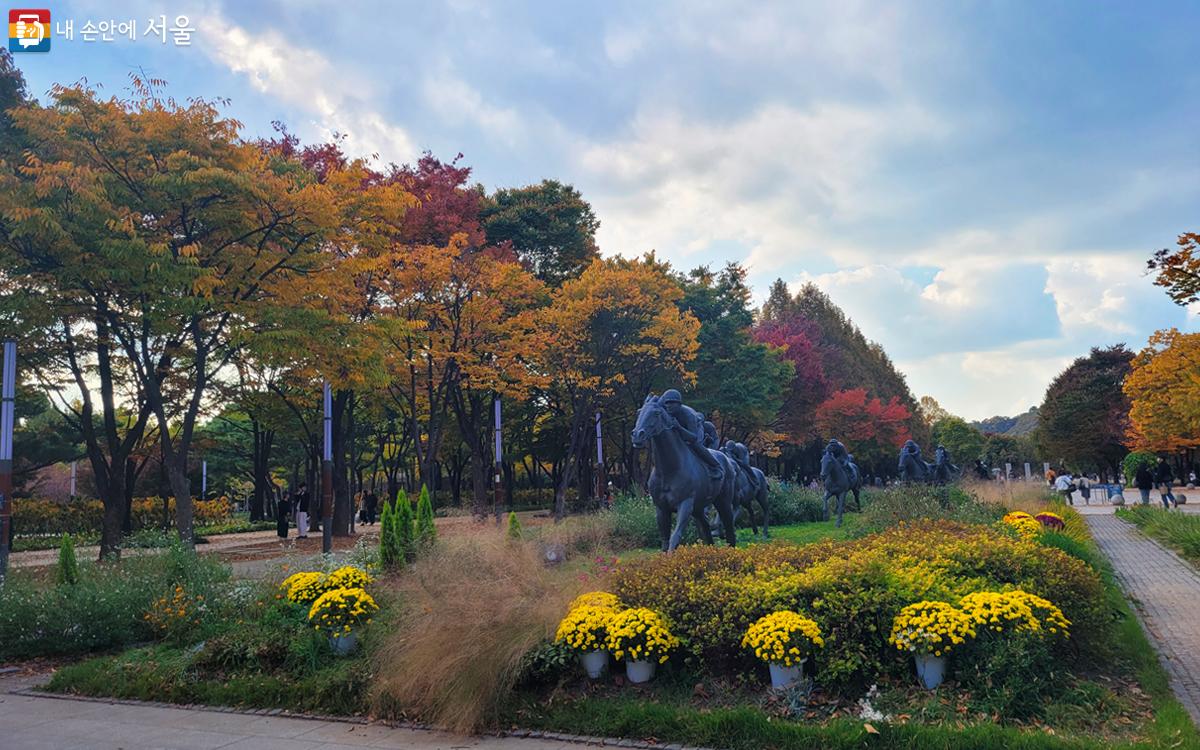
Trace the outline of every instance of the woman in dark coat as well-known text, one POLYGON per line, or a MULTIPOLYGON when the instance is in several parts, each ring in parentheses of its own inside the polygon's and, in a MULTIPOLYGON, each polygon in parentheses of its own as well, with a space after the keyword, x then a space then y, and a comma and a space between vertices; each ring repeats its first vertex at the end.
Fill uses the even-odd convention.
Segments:
POLYGON ((282 539, 287 539, 289 531, 289 516, 291 512, 291 498, 290 493, 283 495, 279 501, 276 508, 277 520, 277 534, 282 539))

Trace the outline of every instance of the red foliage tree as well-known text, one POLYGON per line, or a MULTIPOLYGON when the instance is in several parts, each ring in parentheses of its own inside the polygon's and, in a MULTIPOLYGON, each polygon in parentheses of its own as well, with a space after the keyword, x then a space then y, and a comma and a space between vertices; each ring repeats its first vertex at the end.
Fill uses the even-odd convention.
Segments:
POLYGON ((769 320, 761 323, 752 331, 755 340, 781 350, 784 358, 794 365, 795 373, 778 416, 776 430, 786 434, 793 443, 803 443, 815 436, 813 417, 814 409, 826 398, 831 388, 826 375, 819 346, 819 331, 813 323, 799 316, 792 316, 785 320, 769 320))
POLYGON ((910 438, 908 422, 912 414, 895 396, 885 404, 878 398, 869 398, 864 388, 835 391, 817 407, 813 421, 818 432, 824 437, 840 439, 861 463, 882 461, 894 455, 896 449, 910 438))

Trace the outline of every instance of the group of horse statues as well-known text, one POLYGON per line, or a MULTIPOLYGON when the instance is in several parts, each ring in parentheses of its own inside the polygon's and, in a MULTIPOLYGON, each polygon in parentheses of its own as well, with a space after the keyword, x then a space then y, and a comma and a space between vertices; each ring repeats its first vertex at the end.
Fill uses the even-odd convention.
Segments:
MULTIPOLYGON (((743 510, 747 513, 753 533, 759 535, 753 507, 757 504, 762 512, 762 539, 769 536, 768 484, 763 472, 749 463, 749 450, 741 443, 729 440, 720 446, 716 427, 700 413, 683 403, 680 391, 671 388, 660 395, 648 395, 637 416, 631 437, 634 448, 650 447, 652 467, 647 486, 656 509, 656 518, 663 552, 674 550, 681 542, 689 521, 694 521, 704 543, 713 544, 714 531, 731 546, 736 546, 735 522, 743 510)), ((837 526, 841 527, 847 495, 853 494, 856 508, 860 508, 859 494, 863 484, 862 473, 842 442, 831 438, 822 455, 820 477, 824 487, 823 511, 826 521, 830 516, 830 505, 833 500, 837 526)), ((910 439, 901 449, 898 468, 902 481, 940 483, 954 481, 960 473, 943 446, 938 446, 934 464, 923 460, 917 444, 910 439)))

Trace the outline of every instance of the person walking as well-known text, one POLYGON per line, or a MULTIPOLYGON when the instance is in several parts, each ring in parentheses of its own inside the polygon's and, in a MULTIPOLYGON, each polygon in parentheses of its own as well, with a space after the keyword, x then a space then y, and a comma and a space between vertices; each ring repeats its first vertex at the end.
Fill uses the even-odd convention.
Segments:
POLYGON ((1172 492, 1173 473, 1169 464, 1163 457, 1159 457, 1158 462, 1154 472, 1154 483, 1157 487, 1160 493, 1160 497, 1165 508, 1169 509, 1176 503, 1175 498, 1172 492))
POLYGON ((296 521, 298 538, 304 539, 308 537, 309 525, 309 515, 310 495, 305 482, 301 482, 297 489, 296 498, 296 521))
POLYGON ((1055 478, 1054 483, 1054 488, 1065 498, 1069 505, 1073 505, 1073 494, 1076 488, 1072 481, 1072 478, 1069 472, 1064 471, 1055 478))
POLYGON ((289 495, 284 495, 277 500, 276 505, 277 535, 282 539, 287 539, 289 531, 289 522, 288 518, 291 512, 291 505, 289 495))
POLYGON ((1085 473, 1081 473, 1077 479, 1076 484, 1080 494, 1086 505, 1090 505, 1090 482, 1085 473))
POLYGON ((376 514, 378 506, 378 497, 373 491, 369 491, 365 497, 364 506, 365 518, 363 523, 374 525, 376 521, 376 514))
POLYGON ((1150 500, 1150 493, 1154 486, 1154 475, 1150 467, 1144 464, 1140 464, 1136 472, 1134 478, 1134 484, 1140 492, 1142 505, 1148 505, 1150 500))

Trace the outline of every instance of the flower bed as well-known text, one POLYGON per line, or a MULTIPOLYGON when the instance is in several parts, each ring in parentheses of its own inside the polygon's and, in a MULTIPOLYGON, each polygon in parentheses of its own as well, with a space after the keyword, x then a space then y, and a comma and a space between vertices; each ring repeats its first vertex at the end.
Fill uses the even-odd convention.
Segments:
MULTIPOLYGON (((77 500, 63 502, 41 499, 18 499, 13 504, 12 520, 14 536, 75 534, 100 531, 103 519, 103 503, 98 500, 77 500)), ((193 522, 196 527, 229 523, 232 519, 232 505, 225 497, 212 500, 193 500, 193 522)), ((134 498, 131 510, 131 523, 134 530, 161 527, 164 519, 162 499, 156 497, 134 498)), ((173 524, 175 515, 175 500, 170 498, 167 502, 167 516, 173 524)))
POLYGON ((674 623, 688 661, 716 673, 746 671, 753 663, 740 645, 747 628, 759 618, 781 610, 804 612, 818 624, 826 645, 818 656, 822 683, 835 689, 868 684, 883 674, 900 672, 907 666, 887 640, 896 618, 907 605, 927 600, 957 602, 969 594, 1019 589, 1053 602, 1073 625, 1075 648, 1059 647, 1066 658, 1088 653, 1091 647, 1102 642, 1109 620, 1100 579, 1087 564, 1056 549, 991 528, 942 521, 904 524, 885 532, 849 542, 826 542, 806 546, 760 545, 746 548, 692 547, 626 564, 614 575, 614 592, 626 605, 652 608, 674 623))

